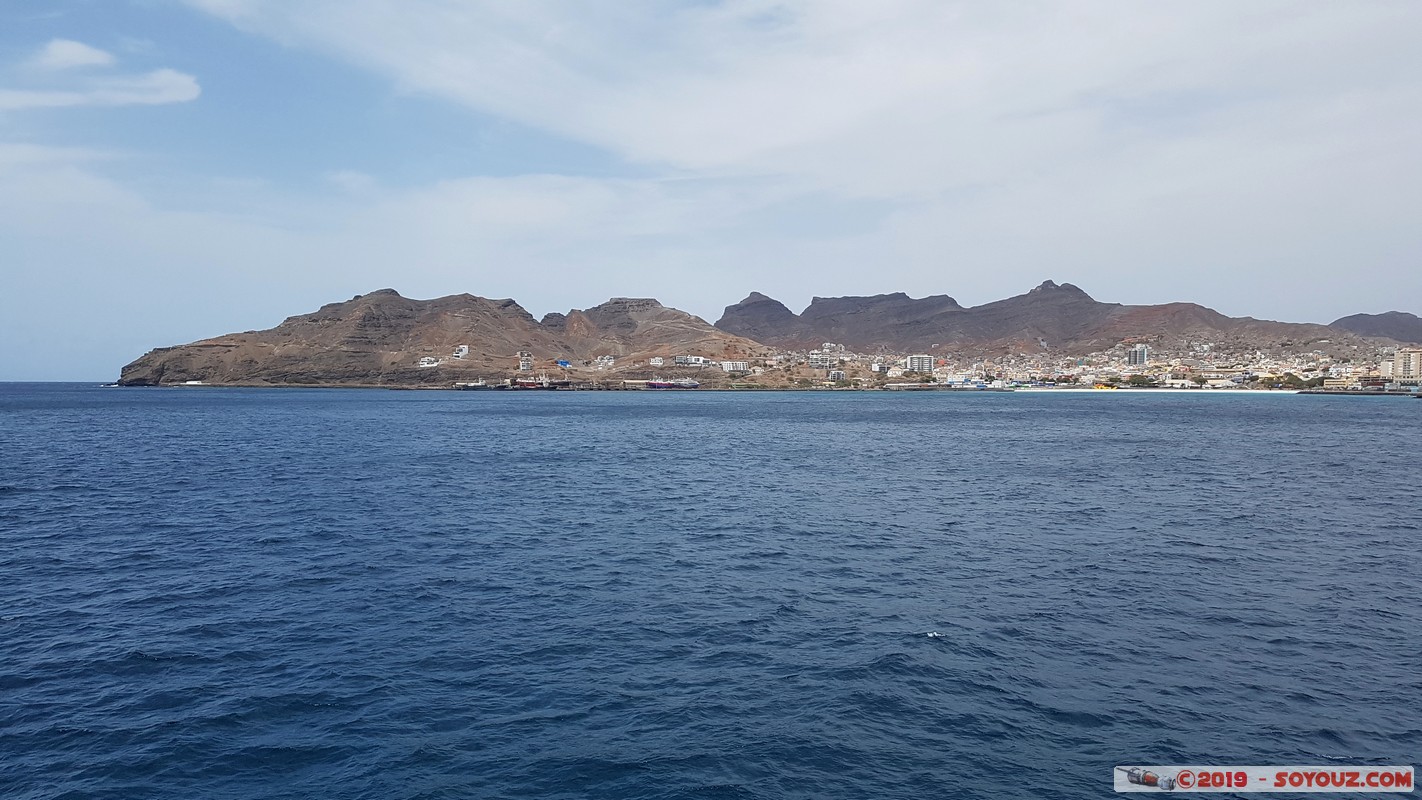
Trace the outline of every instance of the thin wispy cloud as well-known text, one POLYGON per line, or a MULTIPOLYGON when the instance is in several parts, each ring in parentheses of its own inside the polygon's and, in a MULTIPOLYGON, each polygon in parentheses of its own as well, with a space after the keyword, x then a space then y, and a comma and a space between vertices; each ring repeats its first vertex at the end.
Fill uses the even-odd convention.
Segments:
POLYGON ((111 158, 112 154, 85 148, 57 147, 23 143, 0 142, 0 174, 8 169, 46 165, 75 165, 111 158))
POLYGON ((194 75, 167 68, 137 73, 124 73, 117 70, 118 59, 111 53, 74 40, 54 38, 17 69, 12 70, 7 85, 0 84, 0 111, 17 111, 90 106, 109 107, 136 105, 160 105, 196 100, 202 92, 194 75))
POLYGON ((48 90, 0 89, 0 111, 88 106, 157 105, 186 102, 197 99, 202 92, 194 76, 168 69, 162 69, 140 75, 107 77, 91 80, 74 89, 48 90))
POLYGON ((93 67, 111 66, 117 62, 111 53, 74 40, 62 39, 53 39, 27 63, 34 69, 57 71, 93 67))
POLYGON ((1294 138, 1319 103, 1342 99, 1391 122, 1390 108, 1418 103, 1415 82, 1379 80, 1387 63, 1411 44, 1399 4, 1330 5, 1204 3, 1139 5, 1126 12, 1115 3, 1038 4, 1030 14, 1009 6, 913 0, 866 4, 849 0, 735 0, 712 4, 620 3, 612 8, 530 0, 515 4, 456 4, 434 0, 320 0, 297 4, 271 0, 191 0, 194 4, 254 32, 318 50, 387 76, 409 91, 428 93, 597 146, 633 161, 684 169, 803 175, 843 191, 893 196, 1023 180, 1045 168, 1126 148, 1166 147, 1183 136, 1259 129, 1294 138), (1167 131, 1133 124, 1153 108, 1175 119, 1167 131), (1243 91, 1255 102, 1230 104, 1243 91))

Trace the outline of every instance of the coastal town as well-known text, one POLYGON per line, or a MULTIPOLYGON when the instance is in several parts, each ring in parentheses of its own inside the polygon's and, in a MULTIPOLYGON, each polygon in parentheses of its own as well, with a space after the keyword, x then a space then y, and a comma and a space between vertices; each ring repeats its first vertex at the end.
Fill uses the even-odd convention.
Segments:
POLYGON ((1097 302, 1073 285, 1047 282, 1022 295, 967 309, 946 297, 910 298, 902 294, 816 299, 799 315, 757 292, 729 307, 716 324, 648 298, 613 298, 589 309, 547 314, 539 321, 513 301, 464 294, 419 301, 382 289, 290 318, 271 329, 228 334, 173 347, 156 348, 123 368, 119 385, 366 386, 400 388, 518 389, 959 390, 996 391, 1031 389, 1279 390, 1381 394, 1417 393, 1422 364, 1422 319, 1403 314, 1347 318, 1330 325, 1287 323, 1228 317, 1197 305, 1126 306, 1097 302))
MULTIPOLYGON (((1077 358, 1022 354, 971 358, 928 354, 857 353, 837 343, 827 342, 807 351, 778 352, 761 359, 717 359, 687 354, 620 360, 610 354, 579 362, 522 351, 509 364, 511 374, 499 380, 457 381, 456 388, 640 388, 844 389, 925 390, 931 389, 1098 388, 1247 390, 1251 389, 1417 393, 1422 379, 1422 347, 1380 348, 1360 359, 1334 357, 1321 351, 1291 356, 1233 352, 1208 343, 1199 343, 1185 351, 1159 352, 1146 343, 1126 344, 1077 358)), ((461 345, 445 359, 425 355, 418 363, 422 369, 436 368, 466 359, 469 347, 461 345)))

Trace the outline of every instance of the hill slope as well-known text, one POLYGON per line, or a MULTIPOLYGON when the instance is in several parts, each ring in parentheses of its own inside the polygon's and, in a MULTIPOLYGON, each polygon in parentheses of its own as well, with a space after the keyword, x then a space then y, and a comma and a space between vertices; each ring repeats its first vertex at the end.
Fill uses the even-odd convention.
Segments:
POLYGON ((1392 311, 1379 314, 1358 314, 1340 318, 1329 325, 1334 328, 1365 336, 1383 337, 1406 343, 1422 344, 1422 319, 1413 314, 1396 311, 1392 311))
POLYGON ((756 343, 719 330, 699 318, 650 300, 614 299, 592 309, 536 320, 513 300, 494 300, 467 294, 424 300, 409 299, 388 288, 322 307, 313 313, 291 317, 270 330, 230 334, 179 346, 154 350, 122 368, 121 385, 159 385, 197 380, 220 384, 328 385, 437 385, 484 375, 504 375, 513 372, 519 351, 533 352, 538 367, 551 366, 555 358, 577 362, 603 355, 622 357, 687 354, 718 358, 759 354, 766 349, 756 343), (442 360, 438 368, 420 368, 417 363, 425 356, 442 360), (469 347, 468 357, 455 360, 450 356, 461 344, 469 347))

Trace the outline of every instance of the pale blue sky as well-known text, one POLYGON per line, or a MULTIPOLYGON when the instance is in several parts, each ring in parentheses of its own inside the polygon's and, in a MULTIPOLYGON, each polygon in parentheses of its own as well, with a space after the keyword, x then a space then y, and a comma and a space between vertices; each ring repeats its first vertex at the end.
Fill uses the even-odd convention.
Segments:
POLYGON ((1101 300, 1135 303, 1193 300, 1233 314, 1322 323, 1344 314, 1398 309, 1422 314, 1422 147, 1422 5, 1415 2, 944 2, 940 0, 733 0, 689 3, 408 0, 8 0, 0 5, 0 380, 105 379, 150 348, 279 323, 281 318, 387 285, 416 298, 463 292, 517 299, 534 314, 591 306, 613 295, 651 296, 714 321, 722 307, 757 289, 800 309, 813 295, 949 293, 968 306, 1021 292, 1048 278, 1076 283, 1101 300))

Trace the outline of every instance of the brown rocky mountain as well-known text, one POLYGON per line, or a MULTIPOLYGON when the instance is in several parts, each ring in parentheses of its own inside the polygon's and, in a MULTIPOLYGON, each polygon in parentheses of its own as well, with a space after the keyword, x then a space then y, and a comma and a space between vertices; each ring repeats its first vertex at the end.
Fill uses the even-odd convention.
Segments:
POLYGON ((1329 326, 1363 336, 1382 337, 1405 343, 1422 344, 1422 318, 1406 312, 1391 311, 1380 314, 1358 314, 1344 317, 1333 322, 1329 326))
POLYGON ((519 350, 533 353, 537 368, 551 367, 556 358, 577 362, 605 355, 628 359, 685 354, 718 358, 759 356, 767 350, 760 344, 719 330, 699 318, 648 299, 617 298, 589 310, 547 315, 541 323, 512 300, 493 300, 466 294, 416 301, 386 289, 325 306, 312 313, 289 318, 271 330, 229 334, 180 346, 156 349, 123 368, 119 382, 126 385, 158 385, 198 380, 208 383, 293 385, 440 385, 481 376, 498 376, 513 372, 519 350), (417 364, 424 356, 442 360, 438 368, 422 368, 417 364), (468 345, 469 355, 459 360, 450 357, 460 345, 468 345))
POLYGON ((1229 317, 1191 302, 1135 306, 1098 302, 1077 286, 1046 281, 1025 294, 965 309, 947 295, 915 299, 901 293, 868 297, 815 298, 799 316, 759 292, 726 309, 716 327, 777 347, 797 349, 832 341, 862 352, 957 351, 1012 352, 1049 350, 1080 355, 1109 348, 1125 341, 1145 341, 1168 347, 1184 346, 1192 341, 1208 341, 1223 345, 1281 351, 1362 346, 1359 337, 1325 326, 1229 317))
POLYGON ((479 377, 499 378, 513 373, 519 351, 532 352, 537 370, 553 370, 556 359, 574 362, 569 378, 599 356, 614 356, 620 369, 656 356, 698 355, 713 359, 755 360, 777 349, 802 350, 832 341, 862 352, 926 352, 975 356, 1027 352, 1085 355, 1135 341, 1183 353, 1195 344, 1210 343, 1225 350, 1282 353, 1321 350, 1334 355, 1356 356, 1377 346, 1361 332, 1406 341, 1422 341, 1406 324, 1422 321, 1405 314, 1348 317, 1330 326, 1233 318, 1192 303, 1133 306, 1098 302, 1076 286, 1048 281, 1022 295, 968 308, 945 295, 915 299, 900 293, 861 297, 817 298, 799 315, 759 292, 728 308, 716 325, 648 298, 615 298, 595 307, 535 319, 515 302, 463 294, 428 300, 409 300, 389 288, 325 306, 312 313, 291 317, 270 330, 229 334, 180 346, 156 349, 123 368, 120 382, 129 386, 188 382, 267 385, 443 385, 479 377), (419 367, 421 359, 438 360, 437 367, 419 367), (469 348, 464 358, 451 357, 461 345, 469 348))

